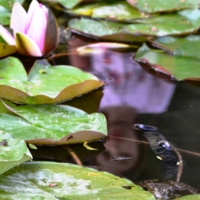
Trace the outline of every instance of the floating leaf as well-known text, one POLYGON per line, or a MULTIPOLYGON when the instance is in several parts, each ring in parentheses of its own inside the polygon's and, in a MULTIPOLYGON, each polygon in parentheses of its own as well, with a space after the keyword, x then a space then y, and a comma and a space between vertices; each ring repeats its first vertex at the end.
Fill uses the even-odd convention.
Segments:
POLYGON ((188 195, 177 198, 174 200, 196 200, 200 199, 200 195, 198 194, 194 195, 188 195))
POLYGON ((129 24, 116 22, 112 22, 100 20, 95 20, 83 18, 79 19, 73 19, 69 21, 69 26, 75 33, 84 34, 89 37, 96 37, 102 39, 107 39, 115 41, 145 41, 147 36, 156 36, 177 35, 181 35, 195 32, 199 29, 200 19, 200 10, 185 10, 177 13, 161 15, 162 16, 157 16, 147 19, 140 20, 141 23, 133 24, 129 24))
POLYGON ((93 141, 103 138, 107 133, 107 129, 106 120, 103 114, 99 113, 88 114, 81 110, 74 108, 70 106, 58 105, 36 105, 22 106, 8 105, 4 104, 7 109, 11 112, 17 116, 9 115, 11 114, 0 113, 0 130, 8 131, 15 138, 19 138, 25 140, 29 143, 34 144, 51 144, 56 145, 81 143, 93 141))
POLYGON ((1 4, 0 7, 0 24, 3 25, 9 25, 10 21, 10 18, 11 14, 7 9, 2 6, 2 3, 0 3, 1 4))
POLYGON ((1 0, 0 3, 0 5, 10 11, 11 11, 14 3, 17 2, 21 4, 25 1, 23 0, 8 0, 10 1, 6 0, 1 0))
POLYGON ((0 166, 1 166, 0 170, 0 174, 1 174, 16 166, 25 162, 33 158, 29 151, 24 141, 18 138, 14 139, 10 134, 2 131, 0 131, 0 166))
POLYGON ((200 59, 195 59, 191 57, 183 56, 175 56, 164 53, 164 51, 159 51, 150 49, 145 45, 143 45, 138 51, 135 58, 138 62, 144 64, 150 68, 152 68, 156 71, 166 74, 170 76, 173 75, 177 80, 194 79, 200 79, 200 70, 199 65, 200 59))
POLYGON ((123 1, 120 1, 116 2, 108 3, 110 2, 104 2, 89 4, 81 5, 71 10, 68 10, 69 14, 70 13, 81 15, 88 16, 95 18, 105 18, 113 20, 118 20, 129 21, 133 22, 133 20, 136 20, 140 18, 147 18, 148 16, 147 14, 143 13, 140 12, 128 4, 127 2, 123 1))
POLYGON ((152 194, 143 190, 142 188, 134 184, 130 181, 126 179, 118 177, 108 173, 104 172, 100 172, 96 170, 71 164, 58 163, 50 162, 32 162, 30 163, 24 164, 11 170, 4 175, 0 177, 0 194, 1 198, 10 199, 36 199, 34 198, 47 200, 59 199, 88 200, 97 200, 95 199, 103 200, 124 199, 131 200, 135 199, 140 200, 155 200, 152 194), (131 189, 125 189, 126 185, 131 189))
MULTIPOLYGON (((62 0, 57 0, 55 1, 61 4, 61 5, 68 9, 71 9, 81 3, 85 1, 86 2, 87 1, 88 3, 88 0, 68 0, 70 1, 62 0)), ((53 1, 51 0, 45 0, 48 1, 53 1)))
POLYGON ((103 86, 105 84, 98 80, 94 75, 84 72, 79 69, 75 67, 63 65, 56 66, 52 66, 45 60, 40 60, 36 61, 28 76, 21 62, 16 58, 10 57, 0 60, 0 97, 14 102, 30 104, 42 104, 46 103, 51 104, 53 103, 65 101, 84 94, 98 88, 103 86))
POLYGON ((162 37, 156 39, 152 41, 151 41, 155 47, 157 47, 166 51, 169 53, 170 53, 177 56, 187 56, 191 57, 200 58, 200 53, 199 55, 200 49, 200 36, 196 35, 188 35, 190 36, 182 37, 174 37, 170 36, 162 37))
POLYGON ((146 40, 146 36, 141 36, 136 33, 136 34, 125 31, 124 30, 126 25, 122 23, 111 22, 98 20, 98 21, 90 19, 82 18, 80 19, 73 19, 69 21, 69 26, 74 32, 82 35, 83 34, 86 36, 91 37, 95 37, 103 40, 107 39, 108 40, 117 41, 121 41, 125 42, 130 41, 140 41, 138 42, 144 41, 146 40))
POLYGON ((199 4, 200 4, 200 0, 169 0, 165 1, 155 0, 127 0, 128 3, 141 11, 148 13, 163 12, 169 12, 186 9, 191 8, 198 8, 199 4))

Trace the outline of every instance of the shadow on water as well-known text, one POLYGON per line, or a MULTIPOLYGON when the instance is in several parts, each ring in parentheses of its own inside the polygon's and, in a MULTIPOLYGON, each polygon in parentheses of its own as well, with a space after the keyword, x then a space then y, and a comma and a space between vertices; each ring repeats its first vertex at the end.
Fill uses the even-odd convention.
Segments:
MULTIPOLYGON (((76 37, 68 42, 68 49, 72 52, 68 57, 64 56, 52 57, 49 61, 54 64, 68 64, 78 67, 83 70, 91 72, 104 81, 106 85, 103 91, 99 90, 65 103, 76 106, 91 113, 96 111, 99 107, 98 111, 104 113, 107 119, 108 125, 108 136, 105 145, 105 150, 98 142, 92 145, 96 148, 100 148, 98 152, 80 149, 77 153, 84 165, 90 166, 126 177, 134 181, 138 181, 150 179, 158 179, 162 181, 165 179, 166 167, 164 163, 156 157, 155 153, 151 149, 147 140, 142 133, 133 128, 135 123, 139 123, 151 125, 157 127, 169 142, 174 146, 178 148, 183 160, 183 171, 180 181, 186 183, 200 189, 200 181, 198 175, 200 163, 200 147, 199 143, 200 127, 200 107, 199 103, 200 95, 199 88, 195 87, 184 82, 175 82, 158 78, 148 73, 140 66, 135 61, 131 60, 132 53, 112 51, 105 48, 100 54, 85 55, 81 56, 73 52, 77 47, 85 45, 89 42, 76 37), (82 103, 87 101, 87 105, 82 103)), ((36 160, 41 159, 54 160, 62 162, 74 162, 67 153, 64 147, 40 147, 40 151, 37 155, 35 150, 31 150, 36 160), (55 149, 50 151, 49 148, 55 149)), ((175 180, 176 176, 170 178, 175 180)))

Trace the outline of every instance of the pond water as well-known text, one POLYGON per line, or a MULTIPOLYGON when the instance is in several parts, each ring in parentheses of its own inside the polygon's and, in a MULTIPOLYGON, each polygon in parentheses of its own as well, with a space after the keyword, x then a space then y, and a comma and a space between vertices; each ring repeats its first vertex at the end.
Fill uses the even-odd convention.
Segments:
MULTIPOLYGON (((105 114, 108 124, 108 135, 107 140, 104 144, 100 142, 91 143, 90 146, 98 149, 98 151, 89 151, 79 144, 72 147, 83 163, 83 165, 90 166, 128 178, 134 181, 138 181, 150 179, 158 179, 164 182, 166 173, 166 167, 162 161, 158 159, 150 147, 147 140, 143 135, 143 133, 134 129, 134 124, 139 123, 156 126, 169 142, 179 150, 183 160, 183 170, 180 181, 200 189, 200 180, 198 176, 200 161, 200 147, 199 143, 200 129, 200 107, 199 103, 200 95, 199 88, 184 82, 178 82, 162 79, 154 76, 148 73, 132 59, 133 52, 120 52, 104 49, 99 53, 81 56, 73 53, 75 48, 79 46, 86 45, 89 41, 76 37, 68 42, 68 47, 71 52, 69 56, 56 57, 50 61, 55 64, 68 64, 78 67, 83 70, 91 72, 101 79, 106 83, 104 90, 98 90, 66 103, 70 105, 75 105, 89 112, 99 111, 105 114)), ((65 147, 39 147, 38 151, 32 150, 33 155, 35 160, 54 160, 62 162, 74 162, 65 147)), ((176 180, 176 176, 172 176, 170 180, 176 180)))

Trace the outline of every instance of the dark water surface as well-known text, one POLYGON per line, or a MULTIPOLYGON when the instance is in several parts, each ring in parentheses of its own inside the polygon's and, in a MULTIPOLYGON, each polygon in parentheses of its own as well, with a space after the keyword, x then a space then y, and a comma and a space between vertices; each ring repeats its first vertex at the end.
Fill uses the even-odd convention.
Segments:
MULTIPOLYGON (((89 151, 80 145, 74 146, 74 150, 80 158, 85 166, 95 166, 100 169, 126 177, 134 181, 139 181, 149 179, 158 179, 162 181, 165 179, 166 169, 162 161, 158 159, 149 146, 148 142, 141 132, 134 129, 134 123, 141 123, 156 126, 172 145, 179 149, 183 159, 183 171, 180 181, 200 189, 199 167, 200 165, 200 88, 188 84, 184 82, 176 82, 158 78, 148 73, 132 59, 132 53, 122 53, 105 49, 101 53, 81 56, 73 53, 67 57, 58 57, 50 61, 56 64, 69 64, 90 72, 105 81, 106 85, 103 91, 99 90, 74 100, 75 104, 90 112, 94 111, 100 106, 98 111, 104 113, 108 122, 108 137, 104 147, 100 141, 90 145, 100 150, 98 151, 89 151), (100 98, 103 96, 100 102, 100 98)), ((74 162, 68 153, 66 147, 39 147, 39 151, 32 150, 35 159, 48 160, 54 160, 62 162, 74 162)), ((67 44, 72 53, 77 46, 86 45, 86 41, 75 38, 67 44)), ((176 176, 170 179, 175 180, 176 176)))

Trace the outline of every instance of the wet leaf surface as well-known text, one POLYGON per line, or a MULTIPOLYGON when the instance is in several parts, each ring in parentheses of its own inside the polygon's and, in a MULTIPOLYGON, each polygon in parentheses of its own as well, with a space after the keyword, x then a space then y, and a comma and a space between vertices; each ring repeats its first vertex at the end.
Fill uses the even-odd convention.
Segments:
POLYGON ((8 0, 10 1, 5 0, 1 0, 0 3, 0 5, 7 9, 8 10, 10 10, 11 12, 14 3, 17 2, 21 4, 25 1, 23 0, 8 0))
POLYGON ((52 105, 38 105, 22 106, 8 105, 4 104, 7 109, 11 112, 17 116, 12 115, 3 113, 0 114, 0 130, 7 131, 15 138, 19 138, 25 140, 29 143, 34 144, 43 144, 47 145, 50 144, 55 145, 68 144, 72 144, 88 142, 97 140, 102 138, 106 136, 107 132, 106 120, 103 114, 99 113, 88 114, 81 110, 74 108, 70 106, 58 105, 60 106, 52 105))
POLYGON ((83 18, 79 19, 73 19, 69 21, 69 26, 75 33, 84 34, 89 37, 96 37, 102 39, 107 39, 115 41, 137 41, 137 42, 145 40, 147 36, 156 36, 177 35, 181 35, 195 32, 198 30, 200 21, 200 10, 185 10, 177 13, 161 15, 161 16, 154 17, 147 19, 140 19, 140 23, 134 24, 128 24, 116 22, 112 22, 100 20, 95 20, 83 18))
POLYGON ((161 37, 154 40, 152 42, 154 46, 164 50, 176 56, 184 56, 189 57, 200 58, 199 51, 200 53, 200 36, 196 35, 188 35, 190 36, 182 37, 173 37, 171 36, 161 37))
POLYGON ((167 54, 160 50, 154 50, 150 49, 145 45, 143 45, 138 51, 135 58, 138 62, 146 65, 151 68, 152 68, 156 71, 157 71, 161 72, 170 76, 174 76, 177 80, 194 79, 199 79, 200 77, 200 71, 199 64, 200 60, 199 59, 195 59, 191 57, 183 56, 174 56, 167 54))
POLYGON ((80 15, 89 16, 95 18, 105 18, 113 20, 120 20, 127 21, 131 20, 131 22, 140 18, 147 18, 148 16, 143 13, 139 12, 139 11, 128 4, 127 2, 123 1, 120 1, 112 3, 106 2, 102 2, 93 4, 89 4, 81 5, 67 12, 80 15))
POLYGON ((5 8, 3 7, 1 1, 0 3, 0 24, 3 25, 9 25, 10 21, 10 17, 11 13, 5 8))
POLYGON ((61 4, 61 5, 68 9, 71 9, 81 3, 85 1, 86 2, 88 2, 88 0, 72 0, 68 1, 62 0, 57 0, 55 1, 61 4))
POLYGON ((177 1, 171 0, 166 1, 154 0, 127 0, 128 3, 141 11, 148 13, 163 12, 170 12, 174 11, 179 10, 190 8, 198 8, 200 1, 200 0, 192 0, 194 1, 188 0, 181 0, 177 1))
POLYGON ((196 200, 200 199, 200 195, 198 194, 196 195, 189 195, 177 198, 174 200, 196 200))
POLYGON ((98 80, 94 75, 84 72, 77 68, 72 66, 61 65, 57 66, 52 66, 45 60, 39 60, 34 64, 28 76, 21 62, 17 58, 9 57, 4 59, 0 60, 0 70, 1 74, 0 85, 0 97, 14 102, 30 104, 36 104, 53 103, 65 101, 81 95, 103 86, 105 84, 98 80))
POLYGON ((30 163, 24 164, 8 172, 4 175, 0 177, 0 192, 1 198, 5 198, 14 199, 18 198, 22 199, 26 198, 30 199, 35 197, 43 199, 60 199, 60 198, 77 200, 80 199, 94 200, 97 199, 101 200, 106 199, 110 200, 113 199, 124 199, 151 200, 155 199, 150 193, 145 191, 138 186, 134 184, 129 180, 120 178, 111 174, 104 172, 100 172, 93 169, 70 164, 62 164, 50 162, 32 162, 30 163), (128 190, 123 186, 130 186, 128 190))
POLYGON ((0 130, 0 170, 0 174, 1 174, 16 166, 21 164, 33 158, 27 147, 25 142, 22 140, 18 138, 14 139, 9 133, 4 132, 0 130))

